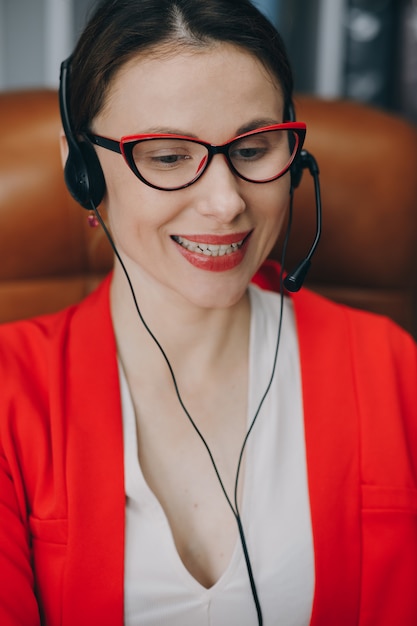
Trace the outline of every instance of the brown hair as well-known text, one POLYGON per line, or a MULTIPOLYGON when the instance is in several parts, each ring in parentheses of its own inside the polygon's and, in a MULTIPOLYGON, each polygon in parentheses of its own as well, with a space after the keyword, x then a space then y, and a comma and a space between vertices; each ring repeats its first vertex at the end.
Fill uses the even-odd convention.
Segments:
POLYGON ((293 79, 290 66, 282 39, 274 27, 254 5, 248 0, 102 0, 98 5, 80 38, 73 55, 71 66, 70 89, 71 95, 70 108, 74 132, 85 130, 104 105, 109 86, 116 72, 131 58, 141 52, 156 52, 166 44, 173 43, 190 47, 203 47, 215 42, 223 42, 237 45, 258 58, 277 79, 282 89, 287 120, 292 102, 293 79))

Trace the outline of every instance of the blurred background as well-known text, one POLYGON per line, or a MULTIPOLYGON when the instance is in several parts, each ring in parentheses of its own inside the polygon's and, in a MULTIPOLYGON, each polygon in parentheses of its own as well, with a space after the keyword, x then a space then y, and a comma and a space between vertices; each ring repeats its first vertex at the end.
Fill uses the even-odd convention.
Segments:
MULTIPOLYGON (((417 0, 252 0, 273 21, 283 36, 294 68, 296 91, 332 99, 343 97, 370 103, 384 109, 394 111, 417 123, 417 0)), ((0 90, 43 86, 57 87, 60 61, 70 53, 91 9, 92 0, 0 0, 0 90)))

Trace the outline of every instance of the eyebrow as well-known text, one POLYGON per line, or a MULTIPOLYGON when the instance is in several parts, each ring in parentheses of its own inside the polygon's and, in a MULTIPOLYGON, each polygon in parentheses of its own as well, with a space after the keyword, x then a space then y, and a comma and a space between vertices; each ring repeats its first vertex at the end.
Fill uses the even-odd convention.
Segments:
POLYGON ((147 130, 140 133, 141 134, 159 134, 176 135, 180 135, 198 139, 197 135, 188 132, 178 128, 168 127, 153 127, 147 130))
POLYGON ((256 129, 276 124, 282 123, 282 120, 278 120, 273 118, 259 118, 252 121, 238 128, 235 136, 241 135, 256 129))
MULTIPOLYGON (((257 118, 239 127, 233 135, 235 137, 246 133, 256 129, 280 123, 283 121, 272 118, 257 118)), ((142 134, 171 134, 180 135, 192 138, 198 139, 198 136, 182 129, 169 127, 153 127, 141 133, 142 134)))

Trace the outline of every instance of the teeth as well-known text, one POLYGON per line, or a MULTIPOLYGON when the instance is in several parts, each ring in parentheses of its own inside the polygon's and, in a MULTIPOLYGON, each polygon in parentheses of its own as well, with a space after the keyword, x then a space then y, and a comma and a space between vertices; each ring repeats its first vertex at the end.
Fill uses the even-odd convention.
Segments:
POLYGON ((201 243, 197 243, 179 236, 173 236, 173 239, 182 246, 190 251, 213 257, 222 256, 231 254, 241 247, 244 240, 228 245, 218 245, 201 243))

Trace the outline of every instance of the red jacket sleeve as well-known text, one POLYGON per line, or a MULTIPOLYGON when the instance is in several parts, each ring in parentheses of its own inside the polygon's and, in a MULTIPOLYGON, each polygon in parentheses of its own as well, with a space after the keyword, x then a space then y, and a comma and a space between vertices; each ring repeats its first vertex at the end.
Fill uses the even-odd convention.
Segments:
MULTIPOLYGON (((17 374, 17 370, 22 362, 29 357, 24 344, 18 344, 18 350, 12 349, 4 335, 0 343, 1 417, 0 422, 0 622, 3 626, 40 626, 40 616, 34 588, 34 582, 30 536, 28 524, 27 495, 21 466, 19 462, 20 435, 19 418, 24 410, 25 401, 18 403, 19 399, 24 398, 30 381, 23 385, 17 393, 11 388, 22 384, 22 378, 17 374)), ((36 441, 32 445, 33 453, 36 454, 36 441)))

